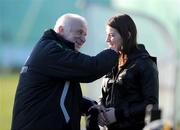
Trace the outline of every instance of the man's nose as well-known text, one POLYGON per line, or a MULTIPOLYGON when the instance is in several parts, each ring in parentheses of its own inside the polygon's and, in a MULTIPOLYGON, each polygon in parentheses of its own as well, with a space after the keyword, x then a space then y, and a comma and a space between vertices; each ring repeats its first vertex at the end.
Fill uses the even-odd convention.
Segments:
POLYGON ((81 38, 82 44, 84 44, 86 40, 85 36, 82 36, 81 38))

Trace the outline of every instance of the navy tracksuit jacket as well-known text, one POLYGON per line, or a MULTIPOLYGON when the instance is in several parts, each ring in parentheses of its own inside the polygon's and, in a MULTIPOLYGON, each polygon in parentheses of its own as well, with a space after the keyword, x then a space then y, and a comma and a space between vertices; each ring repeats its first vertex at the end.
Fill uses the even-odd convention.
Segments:
POLYGON ((30 56, 22 68, 16 93, 14 104, 12 123, 11 130, 80 130, 80 119, 81 113, 86 112, 88 108, 93 104, 82 97, 82 94, 79 82, 90 82, 95 80, 101 77, 111 70, 113 66, 117 63, 118 56, 115 51, 108 49, 101 52, 95 56, 90 56, 74 51, 74 44, 70 42, 65 40, 50 29, 46 31, 34 48, 30 56))

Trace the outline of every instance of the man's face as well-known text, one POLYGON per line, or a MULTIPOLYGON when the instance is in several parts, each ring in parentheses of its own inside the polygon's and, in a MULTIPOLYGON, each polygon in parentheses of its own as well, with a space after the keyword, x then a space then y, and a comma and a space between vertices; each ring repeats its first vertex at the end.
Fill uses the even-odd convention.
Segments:
POLYGON ((106 35, 106 41, 108 45, 109 48, 113 48, 114 49, 118 52, 119 51, 121 51, 122 42, 123 42, 122 38, 118 31, 115 29, 109 26, 106 26, 106 33, 107 37, 106 35))
POLYGON ((85 42, 86 40, 87 30, 87 26, 81 21, 77 21, 79 20, 75 21, 74 21, 71 26, 69 30, 69 31, 64 32, 64 38, 69 41, 75 43, 75 50, 78 51, 79 51, 79 50, 85 42))

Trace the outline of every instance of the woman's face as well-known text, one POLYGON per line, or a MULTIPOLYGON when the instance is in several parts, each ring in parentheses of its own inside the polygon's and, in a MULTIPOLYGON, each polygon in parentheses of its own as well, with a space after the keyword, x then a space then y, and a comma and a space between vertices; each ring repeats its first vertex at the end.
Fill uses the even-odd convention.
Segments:
POLYGON ((106 35, 106 41, 108 45, 109 48, 112 48, 119 52, 120 51, 121 51, 122 42, 123 42, 122 38, 118 31, 116 29, 111 27, 107 25, 106 28, 106 33, 107 37, 106 35))

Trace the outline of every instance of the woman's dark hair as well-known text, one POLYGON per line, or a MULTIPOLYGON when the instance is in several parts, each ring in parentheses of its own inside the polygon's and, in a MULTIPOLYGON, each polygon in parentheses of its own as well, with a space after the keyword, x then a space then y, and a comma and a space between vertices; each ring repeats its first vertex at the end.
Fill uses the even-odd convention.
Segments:
POLYGON ((137 43, 137 31, 136 26, 134 22, 131 17, 126 14, 122 14, 124 15, 113 16, 115 17, 110 18, 107 24, 108 25, 111 27, 116 29, 120 34, 123 40, 122 48, 122 52, 123 54, 127 54, 128 55, 133 49, 134 48, 136 47, 137 43))

